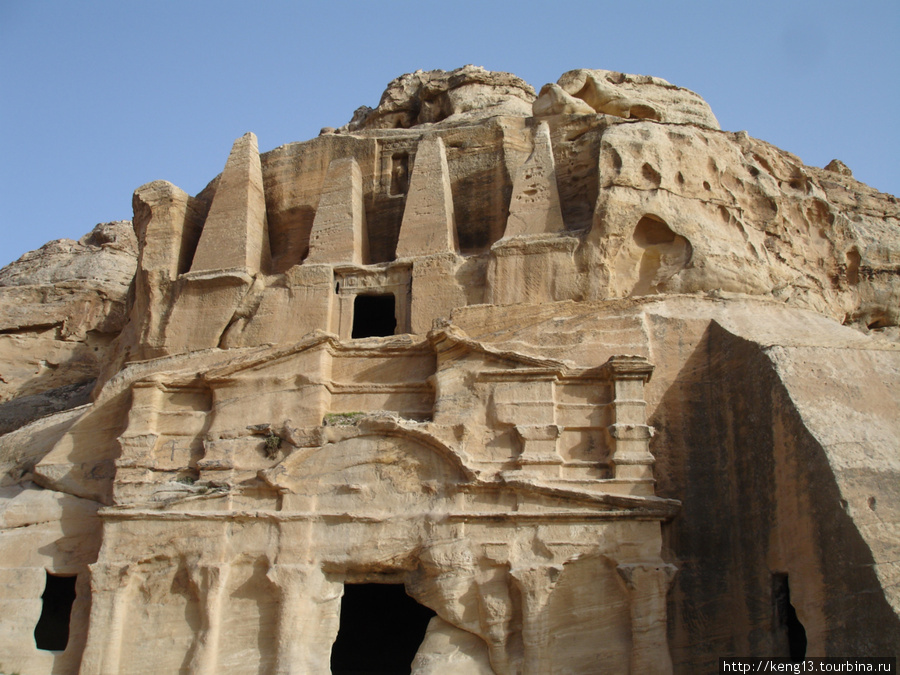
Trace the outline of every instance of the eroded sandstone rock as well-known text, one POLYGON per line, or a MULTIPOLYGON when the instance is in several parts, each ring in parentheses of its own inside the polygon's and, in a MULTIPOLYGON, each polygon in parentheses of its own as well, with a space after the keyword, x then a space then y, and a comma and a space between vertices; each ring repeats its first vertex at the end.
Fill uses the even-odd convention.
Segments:
POLYGON ((98 361, 61 363, 40 380, 12 368, 6 419, 18 419, 23 406, 45 416, 0 437, 0 578, 16 591, 0 595, 0 653, 10 654, 2 667, 38 672, 328 672, 333 662, 371 669, 375 650, 415 673, 708 672, 721 656, 784 655, 889 656, 900 642, 898 445, 900 441, 900 211, 896 199, 856 182, 840 163, 821 170, 744 133, 723 132, 701 97, 659 79, 597 70, 571 70, 539 94, 514 76, 471 67, 416 73, 393 80, 376 109, 361 109, 347 126, 260 154, 250 133, 235 142, 222 174, 195 198, 161 180, 138 188, 134 197, 137 259, 121 224, 77 245, 54 243, 42 255, 59 263, 0 271, 20 305, 7 311, 10 362, 27 362, 43 343, 78 351, 105 336, 98 361), (332 661, 357 612, 401 626, 400 601, 360 610, 347 601, 353 584, 391 584, 428 610, 410 645, 358 644, 332 661), (57 660, 24 639, 40 620, 43 572, 76 578, 68 641, 57 660), (86 373, 99 378, 92 402, 71 410, 54 403, 86 373), (65 292, 77 286, 89 301, 77 306, 65 292))
POLYGON ((100 224, 78 241, 57 240, 26 254, 0 271, 0 433, 6 433, 40 416, 86 403, 111 343, 126 323, 128 295, 134 275, 138 244, 129 221, 100 224))
POLYGON ((418 71, 400 76, 389 84, 376 108, 359 110, 346 129, 351 132, 367 129, 386 129, 409 128, 420 124, 441 122, 445 120, 459 121, 474 116, 482 117, 489 115, 529 116, 534 95, 534 89, 518 77, 508 73, 491 72, 477 66, 468 65, 452 71, 418 71))
POLYGON ((662 122, 694 125, 719 130, 719 124, 706 102, 694 92, 675 86, 660 78, 625 74, 611 71, 579 69, 567 72, 561 76, 556 84, 545 85, 534 104, 533 110, 535 115, 599 113, 623 118, 646 119, 662 122))

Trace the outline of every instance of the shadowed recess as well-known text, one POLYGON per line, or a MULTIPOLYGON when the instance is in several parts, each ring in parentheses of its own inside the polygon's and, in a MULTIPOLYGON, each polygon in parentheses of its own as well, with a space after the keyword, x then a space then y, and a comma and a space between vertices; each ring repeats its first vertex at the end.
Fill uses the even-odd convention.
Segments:
POLYGON ((397 323, 395 316, 395 299, 393 294, 385 294, 381 295, 357 295, 354 302, 354 313, 352 335, 353 339, 372 337, 378 337, 394 335, 397 323))
POLYGON ((773 603, 776 616, 775 627, 787 644, 790 660, 797 661, 804 659, 806 655, 807 639, 805 628, 799 620, 796 610, 790 599, 789 575, 782 573, 777 573, 772 576, 773 592, 773 603))
POLYGON ((46 586, 42 598, 43 603, 41 615, 34 631, 35 642, 38 649, 52 651, 60 651, 65 650, 68 643, 70 614, 76 595, 75 588, 77 576, 58 576, 47 572, 46 586))
POLYGON ((335 675, 406 675, 411 672, 411 664, 422 641, 428 624, 435 613, 406 595, 403 584, 346 584, 342 601, 339 633, 332 648, 331 661, 331 672, 335 675))

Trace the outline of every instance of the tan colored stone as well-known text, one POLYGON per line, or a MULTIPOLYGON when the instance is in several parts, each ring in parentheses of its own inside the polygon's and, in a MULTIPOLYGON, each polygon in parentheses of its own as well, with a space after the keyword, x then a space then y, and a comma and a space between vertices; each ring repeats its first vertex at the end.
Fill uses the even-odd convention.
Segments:
POLYGON ((90 592, 87 577, 88 564, 96 558, 101 539, 97 503, 26 484, 22 486, 0 488, 0 580, 4 592, 0 596, 0 651, 4 672, 77 672, 85 639, 90 606, 90 592), (65 650, 56 652, 38 649, 35 642, 34 630, 42 611, 41 596, 44 592, 48 573, 60 576, 75 577, 76 598, 72 606, 68 645, 65 650))
POLYGON ((105 381, 123 367, 126 360, 140 360, 166 354, 165 327, 176 279, 189 271, 209 208, 209 200, 190 196, 167 181, 155 181, 138 188, 132 198, 135 232, 143 243, 134 279, 135 291, 129 319, 101 377, 105 381))
POLYGON ((126 323, 128 294, 138 255, 138 244, 129 221, 99 224, 78 241, 58 240, 26 254, 0 271, 0 434, 13 430, 41 416, 86 403, 104 361, 111 352, 110 344, 126 323))
POLYGON ((357 161, 353 157, 333 161, 329 166, 324 188, 318 206, 310 237, 308 263, 349 263, 362 266, 368 259, 368 237, 361 175, 357 161))
POLYGON ((535 117, 540 117, 558 114, 596 114, 596 110, 583 100, 572 95, 555 83, 549 83, 543 86, 538 97, 533 104, 533 113, 535 117))
POLYGON ((675 86, 660 78, 601 70, 577 69, 563 74, 556 83, 567 93, 583 100, 597 112, 625 118, 650 119, 667 123, 690 124, 717 130, 720 126, 706 102, 694 92, 675 86))
POLYGON ((0 270, 0 288, 46 286, 61 283, 72 284, 78 281, 89 281, 112 295, 114 289, 120 292, 126 291, 134 271, 134 260, 138 252, 138 242, 129 221, 117 221, 108 223, 100 223, 76 242, 64 239, 50 242, 39 249, 25 254, 16 261, 0 270))
MULTIPOLYGON (((258 155, 251 135, 237 141, 223 173, 195 198, 160 180, 137 189, 133 200, 140 253, 129 304, 118 225, 96 231, 103 243, 58 243, 0 273, 0 305, 3 402, 0 417, 0 665, 25 672, 328 673, 353 584, 391 584, 434 613, 419 647, 399 667, 418 673, 629 673, 713 672, 720 656, 791 655, 801 624, 809 656, 893 655, 900 643, 900 492, 900 346, 900 205, 835 166, 819 170, 744 133, 722 132, 702 98, 657 78, 591 70, 569 71, 537 97, 515 76, 470 68, 405 75, 390 84, 377 109, 359 109, 350 125, 258 155), (77 575, 69 645, 57 656, 33 648, 46 572, 77 575), (86 391, 86 377, 98 377, 92 402, 68 411, 86 391)), ((388 623, 392 606, 371 610, 388 623)))
MULTIPOLYGON (((139 265, 143 272, 164 271, 171 280, 190 269, 194 251, 197 247, 207 214, 197 200, 167 181, 155 181, 136 189, 133 198, 135 228, 142 243, 139 265)), ((223 219, 220 206, 218 220, 223 219)))
POLYGON ((219 183, 203 228, 191 266, 193 272, 234 268, 245 268, 250 274, 267 268, 270 259, 267 231, 265 198, 256 136, 250 132, 235 141, 219 183))
POLYGON ((36 420, 0 435, 0 486, 7 486, 22 480, 29 475, 36 463, 49 453, 62 436, 85 411, 88 401, 84 405, 71 409, 44 415, 36 420))
POLYGON ((411 332, 419 334, 427 333, 433 326, 435 321, 439 321, 448 315, 448 309, 468 304, 465 290, 457 280, 457 276, 463 269, 464 262, 455 254, 447 254, 442 256, 436 255, 414 261, 410 280, 411 286, 411 309, 410 320, 411 332))
POLYGON ((489 655, 485 642, 474 635, 459 629, 435 616, 430 622, 421 646, 412 664, 412 673, 419 675, 492 675, 495 671, 491 668, 489 655))
POLYGON ((456 253, 458 246, 452 193, 444 143, 438 135, 422 139, 418 146, 403 215, 396 252, 397 258, 445 253, 456 253))
POLYGON ((846 164, 841 161, 837 159, 833 159, 829 164, 825 166, 825 170, 833 172, 845 176, 852 176, 852 172, 846 164))
POLYGON ((477 66, 468 65, 451 71, 418 71, 400 76, 388 84, 377 109, 363 108, 356 111, 354 118, 347 126, 347 130, 408 128, 419 124, 470 119, 492 115, 529 116, 535 90, 518 77, 508 73, 491 72, 477 66))
POLYGON ((557 178, 548 125, 542 121, 534 131, 534 150, 516 174, 510 205, 510 213, 504 234, 505 238, 521 235, 552 234, 565 230, 556 182, 557 178))

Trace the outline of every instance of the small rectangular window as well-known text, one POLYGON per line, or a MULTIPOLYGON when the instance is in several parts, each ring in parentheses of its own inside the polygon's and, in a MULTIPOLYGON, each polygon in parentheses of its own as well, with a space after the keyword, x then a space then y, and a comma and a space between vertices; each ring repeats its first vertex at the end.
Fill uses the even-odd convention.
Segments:
POLYGON ((397 324, 395 313, 395 298, 393 294, 382 294, 380 295, 357 295, 354 302, 353 324, 351 337, 355 339, 369 337, 395 335, 397 324))

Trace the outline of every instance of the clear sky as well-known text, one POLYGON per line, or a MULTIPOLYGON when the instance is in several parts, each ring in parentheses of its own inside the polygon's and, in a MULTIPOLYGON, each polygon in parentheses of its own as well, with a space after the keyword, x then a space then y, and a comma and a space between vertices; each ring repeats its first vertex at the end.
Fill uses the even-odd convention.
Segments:
POLYGON ((517 74, 538 89, 571 68, 598 68, 658 76, 699 93, 709 102, 724 130, 743 130, 800 156, 806 164, 823 166, 834 157, 846 162, 857 178, 881 190, 900 196, 900 1, 803 0, 629 1, 544 2, 337 0, 329 2, 137 0, 0 0, 0 126, 4 135, 0 179, 0 266, 54 238, 78 238, 99 222, 131 218, 131 194, 137 186, 162 178, 195 195, 222 169, 233 140, 249 130, 257 134, 261 151, 314 137, 322 126, 342 126, 360 104, 376 106, 386 84, 397 75, 419 69, 452 69, 468 63, 517 74))

